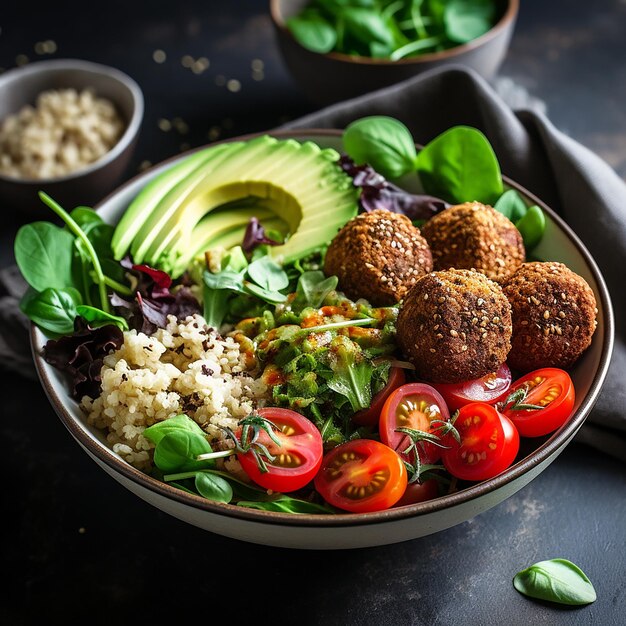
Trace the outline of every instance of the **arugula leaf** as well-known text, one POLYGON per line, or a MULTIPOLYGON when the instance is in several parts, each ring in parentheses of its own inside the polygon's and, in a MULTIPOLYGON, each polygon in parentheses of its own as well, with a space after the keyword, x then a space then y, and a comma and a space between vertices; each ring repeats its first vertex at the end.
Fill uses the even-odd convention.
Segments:
POLYGON ((514 577, 513 582, 515 589, 526 596, 567 605, 585 605, 593 602, 598 598, 591 582, 581 569, 573 563, 565 559, 558 558, 539 562, 520 572, 514 577))
POLYGON ((296 514, 326 514, 337 512, 328 505, 322 505, 303 500, 297 499, 283 494, 279 494, 270 499, 257 501, 241 501, 237 502, 237 506, 268 511, 282 512, 296 514))

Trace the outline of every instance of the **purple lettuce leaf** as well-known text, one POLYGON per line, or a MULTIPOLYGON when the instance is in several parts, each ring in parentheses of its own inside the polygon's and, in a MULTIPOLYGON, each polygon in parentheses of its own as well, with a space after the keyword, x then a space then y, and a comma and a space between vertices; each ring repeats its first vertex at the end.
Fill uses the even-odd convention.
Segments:
POLYGON ((251 217, 246 228, 242 245, 243 252, 250 252, 260 245, 264 244, 273 246, 281 243, 266 236, 265 229, 256 217, 251 217))
POLYGON ((49 340, 43 348, 43 357, 46 362, 67 374, 71 382, 71 396, 79 401, 85 395, 95 399, 101 392, 101 370, 104 356, 121 347, 124 340, 122 330, 115 325, 107 325, 93 328, 80 316, 75 319, 75 331, 70 335, 64 336, 56 340, 49 340))
POLYGON ((128 259, 124 259, 121 263, 136 280, 135 293, 135 298, 128 300, 114 293, 111 297, 111 303, 117 313, 127 320, 129 327, 146 334, 153 334, 157 328, 166 328, 168 315, 173 315, 178 319, 184 319, 189 316, 201 312, 201 308, 199 303, 188 286, 183 285, 178 287, 175 291, 171 290, 172 281, 168 274, 164 272, 145 265, 135 265, 128 259))
POLYGON ((368 212, 379 209, 385 209, 395 213, 403 214, 413 221, 418 220, 427 220, 451 205, 439 198, 422 194, 412 194, 389 182, 369 165, 356 165, 352 159, 346 155, 342 155, 338 163, 342 170, 352 177, 354 186, 361 189, 359 197, 359 204, 362 211, 368 212))

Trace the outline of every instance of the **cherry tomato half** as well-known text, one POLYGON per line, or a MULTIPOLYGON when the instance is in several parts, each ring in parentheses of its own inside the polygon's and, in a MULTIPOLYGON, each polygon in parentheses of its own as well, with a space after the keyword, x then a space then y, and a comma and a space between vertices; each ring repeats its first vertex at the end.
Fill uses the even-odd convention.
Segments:
POLYGON ((450 411, 452 412, 471 402, 481 402, 492 403, 496 401, 507 392, 511 384, 512 376, 508 365, 504 362, 496 372, 488 374, 480 378, 454 384, 433 384, 433 386, 442 395, 446 402, 450 411))
MULTIPOLYGON (((408 435, 397 431, 398 427, 421 431, 432 434, 437 434, 437 425, 431 426, 434 420, 449 421, 449 413, 445 402, 439 392, 429 385, 422 383, 408 383, 395 390, 386 401, 381 414, 379 426, 380 437, 382 442, 400 454, 410 465, 415 463, 414 450, 408 454, 404 452, 410 446, 411 441, 408 435)), ((440 458, 441 448, 434 444, 427 441, 417 442, 418 451, 421 463, 426 464, 433 464, 440 458)))
POLYGON ((403 506, 417 503, 433 499, 437 497, 439 493, 439 488, 437 479, 432 478, 422 482, 415 482, 408 484, 406 489, 403 495, 395 506, 403 506))
MULTIPOLYGON (((252 481, 265 488, 280 492, 290 492, 303 487, 311 481, 319 470, 323 456, 323 442, 319 431, 311 421, 297 412, 288 409, 269 407, 259 409, 258 413, 278 427, 274 434, 281 443, 279 447, 263 429, 259 436, 258 441, 265 446, 274 457, 273 462, 264 457, 268 472, 262 472, 252 451, 237 455, 243 469, 252 481)), ((241 429, 236 434, 241 436, 241 429)))
POLYGON ((442 462, 450 474, 462 480, 480 481, 491 478, 502 472, 512 464, 519 450, 519 435, 516 428, 508 418, 501 414, 492 406, 485 403, 469 403, 460 409, 454 425, 460 435, 461 444, 450 434, 445 435, 444 442, 447 447, 442 450, 442 462))
POLYGON ((389 372, 388 380, 384 388, 374 396, 369 408, 360 410, 351 417, 352 421, 361 426, 369 426, 373 427, 377 425, 384 405, 390 394, 396 389, 405 383, 406 379, 404 369, 399 367, 392 367, 389 372))
POLYGON ((336 447, 324 456, 321 468, 314 481, 315 488, 328 503, 340 509, 356 513, 384 510, 394 505, 404 494, 407 484, 407 471, 401 459, 392 449, 377 441, 361 439, 347 442, 336 447))
POLYGON ((506 399, 499 404, 504 415, 508 417, 515 425, 521 436, 530 437, 542 436, 553 432, 565 423, 571 414, 575 399, 575 392, 573 382, 566 371, 556 368, 542 368, 529 373, 515 382, 510 389, 506 399), (521 408, 515 411, 514 406, 520 406, 525 407, 544 407, 542 408, 521 408))

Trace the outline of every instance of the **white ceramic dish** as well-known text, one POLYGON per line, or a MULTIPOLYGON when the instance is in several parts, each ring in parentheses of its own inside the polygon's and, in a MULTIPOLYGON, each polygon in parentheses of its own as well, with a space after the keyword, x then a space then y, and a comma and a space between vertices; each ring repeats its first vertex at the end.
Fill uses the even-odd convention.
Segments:
MULTIPOLYGON (((538 440, 535 447, 499 476, 435 500, 375 513, 330 515, 294 515, 252 510, 230 505, 211 502, 158 481, 128 465, 109 448, 102 433, 87 425, 78 405, 69 397, 64 376, 41 359, 40 352, 46 339, 34 326, 31 335, 34 358, 43 387, 62 422, 85 451, 105 472, 148 503, 186 522, 218 534, 254 543, 292 548, 321 549, 357 548, 395 543, 431 534, 465 521, 498 504, 522 488, 542 472, 558 455, 575 435, 596 401, 606 374, 613 346, 614 324, 609 294, 597 266, 576 235, 554 212, 515 183, 507 180, 507 184, 517 189, 530 201, 542 206, 547 218, 546 235, 536 251, 538 257, 563 262, 586 279, 596 295, 598 306, 598 326, 591 346, 571 372, 577 395, 574 413, 568 422, 550 437, 538 440)), ((98 208, 103 218, 112 223, 117 221, 132 199, 147 182, 184 155, 148 170, 130 181, 103 201, 98 208)), ((277 136, 313 140, 323 146, 340 148, 340 135, 338 131, 311 130, 294 133, 271 133, 277 136)))

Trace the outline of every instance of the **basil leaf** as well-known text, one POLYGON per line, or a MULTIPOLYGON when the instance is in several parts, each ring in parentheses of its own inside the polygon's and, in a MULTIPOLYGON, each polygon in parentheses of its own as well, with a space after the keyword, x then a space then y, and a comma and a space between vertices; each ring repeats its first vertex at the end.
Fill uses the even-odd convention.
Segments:
POLYGON ((81 301, 80 293, 76 289, 70 288, 62 289, 48 288, 39 293, 32 291, 27 292, 20 303, 20 309, 28 318, 43 330, 56 335, 64 335, 74 333, 74 321, 77 315, 77 306, 81 301))
POLYGON ((554 559, 539 562, 520 572, 514 577, 513 582, 515 589, 529 597, 570 605, 584 605, 594 602, 597 597, 594 587, 582 570, 573 563, 565 559, 554 559))
POLYGON ((309 12, 287 20, 287 26, 296 40, 304 47, 314 52, 324 54, 330 52, 334 47, 337 41, 337 32, 335 28, 320 15, 317 13, 309 12))
POLYGON ((87 305, 81 305, 76 306, 76 313, 87 320, 90 324, 92 328, 103 326, 109 324, 114 324, 122 330, 125 331, 129 329, 128 324, 124 318, 110 314, 100 309, 87 305))
POLYGON ((195 487, 200 495, 209 500, 218 502, 229 503, 233 497, 233 490, 229 482, 220 476, 206 472, 198 472, 195 477, 195 487))
POLYGON ((143 435, 156 445, 158 444, 165 435, 174 431, 179 431, 184 430, 195 433, 200 436, 204 436, 204 432, 194 420, 183 414, 181 414, 156 423, 143 430, 143 435))
POLYGON ((367 163, 385 178, 395 179, 415 169, 416 151, 412 135, 406 126, 396 119, 385 116, 368 116, 360 119, 348 125, 343 134, 343 145, 346 152, 358 165, 367 163))
POLYGON ((493 0, 448 0, 445 6, 444 15, 445 31, 448 38, 452 41, 458 43, 466 43, 486 33, 492 26, 495 16, 495 5, 493 0))
POLYGON ((426 193, 442 198, 454 204, 476 201, 491 205, 503 194, 503 184, 499 164, 493 149, 484 134, 474 128, 465 126, 456 126, 446 131, 431 141, 418 153, 416 161, 418 175, 426 193))
POLYGON ((519 220, 515 224, 522 236, 526 249, 529 250, 536 246, 542 238, 546 227, 546 221, 542 210, 538 206, 534 205, 529 208, 524 216, 519 220))
POLYGON ((496 202, 493 208, 497 210, 514 223, 521 219, 526 214, 528 207, 519 193, 515 189, 511 189, 504 192, 496 202))
POLYGON ((72 262, 74 238, 72 234, 49 222, 35 222, 21 227, 16 236, 14 246, 14 251, 17 264, 26 282, 37 291, 41 292, 48 288, 61 289, 74 286, 72 275, 72 262))
POLYGON ((165 434, 156 446, 154 453, 154 463, 161 470, 166 473, 193 471, 212 467, 215 462, 211 459, 200 461, 195 460, 198 455, 212 452, 212 448, 204 436, 187 429, 183 430, 173 430, 165 434))

